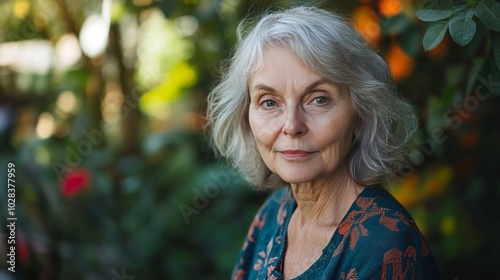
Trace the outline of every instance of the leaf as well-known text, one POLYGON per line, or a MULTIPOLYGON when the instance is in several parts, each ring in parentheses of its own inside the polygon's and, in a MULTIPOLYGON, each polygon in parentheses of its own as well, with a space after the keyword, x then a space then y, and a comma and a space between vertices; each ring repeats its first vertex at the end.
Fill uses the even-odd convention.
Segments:
POLYGON ((459 90, 457 85, 451 85, 451 84, 447 86, 443 91, 441 99, 441 104, 447 108, 449 108, 455 105, 457 105, 452 101, 457 100, 457 95, 460 95, 459 90))
POLYGON ((449 26, 450 34, 453 40, 459 45, 463 46, 469 43, 472 39, 476 31, 476 24, 472 18, 474 14, 474 9, 462 11, 456 14, 450 19, 449 26))
POLYGON ((490 29, 494 31, 500 31, 500 4, 493 0, 483 0, 485 1, 480 1, 476 7, 475 11, 475 15, 490 29))
POLYGON ((400 34, 399 38, 400 44, 405 53, 406 53, 411 56, 416 56, 418 53, 420 49, 420 42, 422 38, 421 37, 420 31, 416 25, 410 25, 400 34))
POLYGON ((447 66, 445 69, 445 73, 446 81, 449 86, 455 86, 459 84, 463 80, 465 73, 465 65, 463 64, 454 64, 447 66))
POLYGON ((453 6, 452 9, 454 13, 456 13, 463 10, 464 9, 469 5, 459 5, 457 6, 453 6))
POLYGON ((398 225, 399 220, 397 219, 385 216, 385 214, 382 214, 379 220, 379 222, 391 231, 396 232, 399 230, 397 225, 398 225))
POLYGON ((448 22, 446 21, 438 21, 440 22, 433 23, 427 30, 424 36, 423 41, 423 46, 426 51, 434 48, 441 42, 444 37, 448 28, 448 22))
POLYGON ((473 63, 471 68, 469 71, 469 76, 467 80, 466 89, 466 95, 470 94, 474 85, 476 84, 477 80, 479 74, 482 69, 485 62, 485 58, 483 57, 478 57, 473 60, 473 63))
POLYGON ((500 33, 496 32, 493 32, 492 35, 492 41, 493 55, 498 69, 500 69, 500 33))
POLYGON ((404 14, 400 14, 395 16, 382 19, 380 23, 381 28, 384 34, 401 34, 411 23, 407 16, 403 15, 404 14))
POLYGON ((428 9, 421 9, 416 12, 416 15, 420 20, 428 22, 438 21, 449 17, 453 14, 453 10, 448 10, 428 9))
POLYGON ((490 30, 486 28, 480 23, 482 27, 477 28, 472 40, 464 49, 464 58, 470 61, 477 57, 479 53, 485 47, 485 43, 487 43, 489 35, 491 32, 490 30))
POLYGON ((438 128, 442 128, 447 126, 447 122, 446 118, 443 118, 443 113, 446 109, 445 110, 445 106, 437 96, 431 95, 427 98, 426 110, 426 114, 425 127, 427 132, 430 133, 438 128))

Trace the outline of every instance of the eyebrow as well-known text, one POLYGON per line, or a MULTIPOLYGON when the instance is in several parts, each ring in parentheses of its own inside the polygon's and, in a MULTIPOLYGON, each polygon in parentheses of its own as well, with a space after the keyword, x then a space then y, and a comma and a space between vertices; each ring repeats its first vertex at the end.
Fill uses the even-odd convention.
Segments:
POLYGON ((256 90, 263 90, 268 91, 274 93, 277 91, 273 88, 262 83, 260 83, 253 87, 254 92, 256 90))
MULTIPOLYGON (((308 92, 315 88, 316 87, 323 84, 332 84, 330 81, 324 78, 321 78, 316 81, 312 83, 305 88, 304 92, 308 92)), ((263 90, 268 91, 272 93, 276 93, 277 91, 273 88, 262 83, 260 83, 253 87, 253 90, 263 90)))

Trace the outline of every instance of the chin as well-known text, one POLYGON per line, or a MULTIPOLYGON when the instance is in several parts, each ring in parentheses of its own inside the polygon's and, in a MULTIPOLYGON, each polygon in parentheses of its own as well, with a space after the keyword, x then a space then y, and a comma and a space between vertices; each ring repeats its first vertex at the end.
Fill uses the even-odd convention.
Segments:
POLYGON ((291 184, 296 184, 309 182, 321 175, 317 171, 317 167, 310 166, 304 166, 303 164, 297 165, 287 165, 283 166, 283 165, 273 171, 284 181, 291 184))
POLYGON ((305 183, 313 180, 313 178, 312 176, 308 176, 297 174, 282 174, 284 175, 278 174, 282 180, 290 184, 296 184, 305 183))

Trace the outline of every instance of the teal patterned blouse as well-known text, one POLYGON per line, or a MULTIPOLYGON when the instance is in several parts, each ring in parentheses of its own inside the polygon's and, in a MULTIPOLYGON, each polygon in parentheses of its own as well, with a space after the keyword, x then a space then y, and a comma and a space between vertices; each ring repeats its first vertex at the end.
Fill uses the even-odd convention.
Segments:
MULTIPOLYGON (((333 235, 330 242, 323 250, 322 256, 306 271, 294 279, 298 280, 325 279, 439 279, 439 273, 431 252, 416 224, 402 205, 398 203, 394 197, 381 187, 374 186, 365 188, 352 205, 333 235)), ((254 218, 233 272, 232 279, 264 279, 275 280, 282 279, 282 262, 285 249, 286 234, 291 215, 296 207, 296 203, 286 186, 273 193, 267 200, 254 218)))

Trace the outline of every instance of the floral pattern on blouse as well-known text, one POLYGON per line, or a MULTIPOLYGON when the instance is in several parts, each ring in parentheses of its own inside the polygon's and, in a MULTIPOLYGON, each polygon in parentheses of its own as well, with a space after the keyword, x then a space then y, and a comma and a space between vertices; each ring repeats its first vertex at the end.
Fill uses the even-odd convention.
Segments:
MULTIPOLYGON (((309 279, 347 279, 351 280, 360 279, 440 279, 438 270, 428 245, 408 212, 385 190, 377 185, 365 189, 358 197, 349 210, 333 235, 328 245, 324 248, 322 256, 307 270, 302 274, 294 279, 298 280, 309 279)), ((255 279, 278 280, 283 279, 281 269, 285 247, 286 233, 291 216, 296 207, 296 203, 286 186, 276 191, 268 198, 255 217, 252 223, 240 254, 231 279, 237 280, 244 279, 255 279)))

